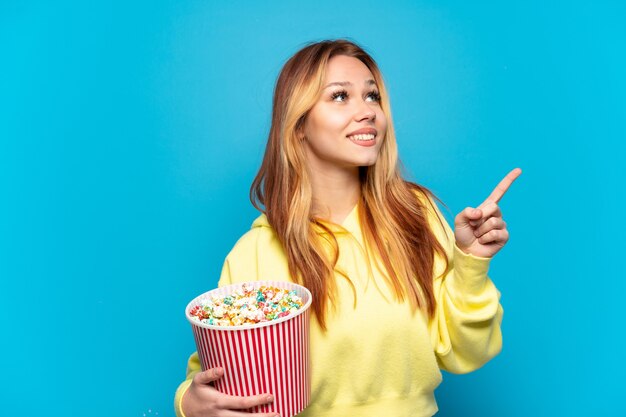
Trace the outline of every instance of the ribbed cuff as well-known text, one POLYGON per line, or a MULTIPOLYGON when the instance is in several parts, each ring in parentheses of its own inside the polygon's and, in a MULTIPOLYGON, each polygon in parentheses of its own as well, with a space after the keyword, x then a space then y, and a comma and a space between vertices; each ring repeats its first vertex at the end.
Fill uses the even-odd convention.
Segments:
POLYGON ((472 293, 477 293, 481 292, 487 279, 487 273, 489 268, 490 262, 492 258, 480 257, 471 254, 467 254, 460 249, 455 242, 453 258, 455 275, 455 284, 465 291, 472 293))
POLYGON ((174 403, 175 411, 177 417, 186 417, 182 409, 182 401, 183 397, 189 388, 193 380, 189 379, 183 382, 178 388, 175 395, 175 399, 174 403))

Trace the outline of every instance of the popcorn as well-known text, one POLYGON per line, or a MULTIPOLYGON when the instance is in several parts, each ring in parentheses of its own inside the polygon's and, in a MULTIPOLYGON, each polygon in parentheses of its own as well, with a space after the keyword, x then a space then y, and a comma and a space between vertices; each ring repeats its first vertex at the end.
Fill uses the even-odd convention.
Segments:
POLYGON ((231 295, 220 297, 213 297, 191 308, 189 314, 196 321, 210 325, 225 326, 237 326, 265 322, 288 316, 302 307, 303 303, 301 298, 293 291, 286 290, 271 286, 261 286, 256 290, 252 284, 245 283, 231 295))

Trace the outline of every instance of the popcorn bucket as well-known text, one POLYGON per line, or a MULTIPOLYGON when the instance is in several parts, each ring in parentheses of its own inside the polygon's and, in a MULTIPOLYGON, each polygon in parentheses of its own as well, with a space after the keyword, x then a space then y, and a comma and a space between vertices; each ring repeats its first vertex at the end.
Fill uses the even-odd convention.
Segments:
POLYGON ((239 396, 249 396, 266 393, 274 395, 274 402, 249 409, 254 413, 278 412, 283 417, 292 417, 299 413, 309 404, 311 392, 309 356, 309 330, 310 308, 312 297, 308 289, 294 283, 273 281, 257 281, 245 283, 256 288, 263 286, 271 286, 295 292, 302 300, 302 307, 288 316, 265 322, 235 326, 220 326, 206 324, 193 319, 189 312, 193 307, 213 297, 226 297, 242 287, 241 283, 215 289, 198 296, 188 304, 185 311, 187 319, 191 323, 202 370, 218 367, 225 369, 223 377, 214 382, 215 389, 225 394, 239 396))

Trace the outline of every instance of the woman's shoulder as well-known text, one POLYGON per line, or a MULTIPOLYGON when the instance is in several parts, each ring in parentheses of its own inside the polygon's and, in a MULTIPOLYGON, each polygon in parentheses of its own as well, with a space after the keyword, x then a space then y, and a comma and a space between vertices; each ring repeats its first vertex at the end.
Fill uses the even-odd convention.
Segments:
POLYGON ((254 220, 250 229, 245 234, 241 236, 227 256, 220 281, 221 285, 225 285, 238 282, 262 280, 287 280, 288 275, 286 254, 274 230, 270 225, 265 215, 262 214, 254 220))
POLYGON ((283 251, 276 233, 269 223, 265 214, 261 214, 253 221, 250 229, 239 238, 228 255, 228 258, 246 258, 264 256, 272 256, 281 255, 283 251))
POLYGON ((431 191, 424 187, 418 186, 415 184, 413 184, 412 190, 420 206, 424 208, 430 219, 440 217, 438 216, 443 216, 437 204, 438 201, 441 202, 431 191))
POLYGON ((430 228, 441 242, 446 242, 450 239, 451 233, 451 229, 444 215, 438 205, 438 202, 445 206, 437 196, 429 190, 423 187, 415 187, 414 192, 420 204, 425 211, 430 228))

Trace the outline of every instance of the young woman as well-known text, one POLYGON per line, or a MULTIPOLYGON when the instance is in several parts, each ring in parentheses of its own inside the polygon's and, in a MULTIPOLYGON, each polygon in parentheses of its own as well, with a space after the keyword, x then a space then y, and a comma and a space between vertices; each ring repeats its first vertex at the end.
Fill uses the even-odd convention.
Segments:
MULTIPOLYGON (((521 170, 513 169, 479 207, 468 207, 456 216, 453 233, 433 201, 435 197, 428 189, 401 178, 388 96, 379 69, 371 57, 353 42, 341 40, 314 43, 297 52, 283 67, 275 88, 272 123, 263 163, 251 189, 251 201, 262 213, 226 257, 219 285, 263 279, 297 281, 313 293, 311 332, 312 402, 301 416, 431 416, 438 411, 433 392, 441 381, 440 369, 459 374, 477 369, 500 351, 502 342, 500 327, 503 311, 499 301, 500 294, 487 275, 490 259, 507 243, 508 233, 497 203, 521 170)), ((247 416, 245 409, 272 401, 271 394, 248 397, 230 397, 216 391, 210 383, 223 375, 223 369, 210 369, 202 373, 196 352, 189 359, 187 377, 176 392, 175 405, 178 416, 247 416)))

